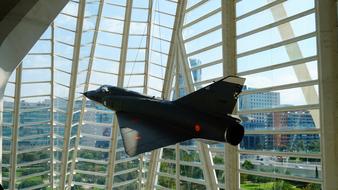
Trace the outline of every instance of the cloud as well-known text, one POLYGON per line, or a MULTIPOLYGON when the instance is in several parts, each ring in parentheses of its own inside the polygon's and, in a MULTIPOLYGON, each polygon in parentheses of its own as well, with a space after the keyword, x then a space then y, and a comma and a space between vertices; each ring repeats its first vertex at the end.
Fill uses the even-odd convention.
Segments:
POLYGON ((101 21, 100 25, 100 29, 112 32, 122 33, 123 32, 124 22, 122 21, 110 19, 102 18, 101 21))
POLYGON ((147 31, 147 23, 139 23, 131 22, 130 27, 130 31, 128 31, 132 34, 143 34, 145 35, 147 31))
POLYGON ((78 12, 78 3, 75 3, 70 1, 64 8, 62 11, 64 13, 71 14, 69 15, 77 16, 78 12))

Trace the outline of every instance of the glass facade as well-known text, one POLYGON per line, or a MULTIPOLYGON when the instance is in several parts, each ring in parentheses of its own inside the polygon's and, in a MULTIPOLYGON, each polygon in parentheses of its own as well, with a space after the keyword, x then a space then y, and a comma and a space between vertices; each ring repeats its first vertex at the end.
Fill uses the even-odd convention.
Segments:
POLYGON ((247 116, 250 120, 243 123, 247 131, 239 149, 240 157, 240 183, 242 189, 248 189, 253 186, 260 188, 270 188, 278 186, 288 189, 320 189, 321 175, 320 127, 317 58, 315 1, 267 1, 259 5, 248 1, 237 2, 237 63, 238 75, 246 77, 246 88, 239 100, 238 113, 247 116), (252 4, 253 10, 247 10, 247 3, 252 4))
MULTIPOLYGON (((82 96, 82 92, 95 89, 104 84, 118 86, 149 95, 169 99, 176 99, 224 77, 226 66, 223 54, 228 42, 223 39, 225 29, 222 19, 226 14, 221 0, 189 0, 185 1, 167 0, 71 0, 39 40, 12 75, 5 90, 2 133, 3 137, 2 164, 2 183, 5 189, 146 189, 150 187, 156 189, 223 189, 226 185, 226 155, 223 143, 207 145, 195 140, 188 141, 157 150, 157 154, 147 153, 131 158, 125 154, 114 112, 82 96)), ((234 113, 246 119, 242 123, 246 130, 245 137, 237 149, 238 160, 237 173, 239 177, 238 185, 242 190, 263 189, 319 190, 323 181, 322 168, 320 112, 318 72, 316 9, 316 0, 237 0, 235 4, 236 44, 236 74, 247 79, 234 113)))

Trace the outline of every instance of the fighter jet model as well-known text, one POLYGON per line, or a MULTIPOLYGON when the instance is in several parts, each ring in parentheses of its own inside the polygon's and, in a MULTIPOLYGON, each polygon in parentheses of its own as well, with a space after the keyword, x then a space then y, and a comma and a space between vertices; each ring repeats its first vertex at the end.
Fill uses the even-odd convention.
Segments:
POLYGON ((104 85, 96 90, 84 92, 84 95, 88 98, 101 104, 110 109, 115 111, 120 129, 126 153, 130 156, 133 156, 159 148, 196 138, 208 143, 221 142, 226 142, 235 146, 241 142, 244 134, 244 128, 240 123, 240 119, 231 116, 239 95, 241 92, 245 79, 233 76, 229 76, 213 83, 192 93, 173 101, 159 99, 143 95, 139 93, 112 86, 104 85))

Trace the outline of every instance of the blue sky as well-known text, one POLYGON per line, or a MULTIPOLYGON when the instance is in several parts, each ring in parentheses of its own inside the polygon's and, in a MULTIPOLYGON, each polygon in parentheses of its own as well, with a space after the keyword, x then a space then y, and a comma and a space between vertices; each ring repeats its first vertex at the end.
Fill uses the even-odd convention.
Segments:
MULTIPOLYGON (((108 19, 112 18, 124 20, 125 8, 105 3, 100 26, 100 30, 107 30, 114 33, 99 32, 97 42, 95 56, 106 59, 95 59, 93 65, 94 70, 112 73, 108 74, 93 72, 90 82, 96 84, 116 84, 122 35, 118 34, 123 31, 123 21, 108 19), (99 44, 106 44, 111 46, 104 46, 99 44)), ((284 47, 279 47, 237 59, 239 72, 289 61, 290 59, 284 47)), ((297 78, 291 66, 287 68, 245 76, 247 85, 256 88, 267 87, 297 82, 297 78)), ((88 64, 92 41, 98 8, 97 0, 86 4, 83 36, 82 40, 80 70, 86 69, 88 64)), ((237 40, 237 52, 240 53, 282 41, 277 27, 237 40)), ((55 53, 67 58, 54 57, 57 63, 56 67, 65 72, 55 71, 56 80, 63 85, 69 84, 70 75, 66 73, 71 71, 71 61, 65 58, 71 59, 73 55, 73 47, 57 42, 55 46, 55 53)), ((237 22, 237 34, 242 34, 249 31, 274 22, 274 19, 270 10, 266 10, 237 22)), ((206 30, 221 24, 221 16, 220 12, 189 27, 183 29, 183 38, 186 39, 206 30)), ((172 31, 166 28, 155 26, 159 23, 169 27, 173 25, 174 17, 155 12, 153 18, 152 36, 170 40, 172 31)), ((220 42, 223 37, 220 29, 185 44, 187 54, 208 46, 220 42)), ((144 72, 144 64, 145 49, 136 50, 128 49, 126 73, 136 74, 144 72)), ((311 14, 290 22, 294 33, 296 37, 305 34, 315 31, 315 15, 311 14)), ((144 35, 146 30, 146 24, 135 22, 131 22, 130 33, 139 35, 130 37, 128 45, 131 48, 144 48, 146 39, 144 35)), ((187 12, 184 22, 186 24, 220 7, 220 0, 212 0, 193 10, 187 12)), ((288 16, 294 15, 314 7, 314 0, 289 0, 283 4, 288 16)), ((166 66, 167 55, 152 51, 150 57, 150 61, 157 64, 149 65, 150 73, 158 77, 163 77, 166 68, 157 65, 166 66)), ((222 45, 204 52, 188 57, 201 60, 203 64, 222 59, 222 45)), ((270 2, 266 0, 242 0, 236 6, 237 17, 270 2)), ((28 55, 23 63, 27 67, 41 67, 50 66, 50 55, 28 55)), ((300 47, 303 57, 313 56, 317 55, 316 46, 316 38, 311 38, 299 42, 295 45, 300 47)), ((222 76, 222 63, 202 68, 202 81, 222 76)), ((284 98, 281 103, 297 105, 301 103, 305 103, 303 95, 299 88, 282 93, 293 98, 284 98)), ((55 40, 70 44, 74 43, 75 34, 63 28, 55 27, 55 40)), ((24 78, 28 78, 32 81, 46 81, 50 76, 50 72, 43 70, 28 71, 24 72, 24 78)), ((69 16, 59 15, 55 21, 55 25, 75 30, 76 19, 69 16)), ((159 0, 154 3, 154 8, 175 15, 175 4, 164 0, 159 0)), ((151 42, 151 49, 168 53, 170 44, 165 41, 153 38, 151 42)), ((47 41, 39 41, 30 53, 51 53, 51 43, 47 41)), ((146 9, 138 9, 133 7, 132 21, 147 21, 146 9)), ((130 86, 138 86, 143 85, 144 76, 134 75, 136 76, 126 76, 126 83, 130 86)), ((317 62, 305 63, 313 79, 317 79, 317 62)), ((62 12, 72 15, 77 16, 77 3, 70 3, 62 12)), ((162 81, 153 77, 149 79, 150 86, 161 91, 162 81)), ((49 91, 43 88, 50 88, 46 86, 33 88, 41 95, 49 91)), ((146 4, 135 1, 133 6, 148 8, 146 4)), ((48 29, 42 38, 49 39, 52 31, 48 29)), ((123 6, 126 1, 105 1, 123 6)), ((199 1, 188 1, 188 8, 199 1)), ((85 73, 80 73, 80 81, 84 81, 85 73)), ((68 95, 65 87, 65 91, 59 95, 68 95)), ((14 90, 10 86, 8 91, 14 90)), ((97 87, 91 85, 91 89, 97 87)))

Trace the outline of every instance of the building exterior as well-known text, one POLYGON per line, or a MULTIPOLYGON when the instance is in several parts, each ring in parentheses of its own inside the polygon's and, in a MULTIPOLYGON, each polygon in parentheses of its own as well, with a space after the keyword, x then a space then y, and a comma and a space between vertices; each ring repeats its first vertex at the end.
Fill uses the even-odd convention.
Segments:
MULTIPOLYGON (((247 115, 250 119, 249 121, 243 122, 243 124, 247 130, 290 130, 301 129, 305 130, 310 129, 315 129, 315 124, 310 112, 306 110, 299 111, 276 112, 268 113, 258 113, 247 115)), ((289 135, 277 134, 275 135, 246 135, 243 140, 241 146, 245 149, 270 149, 268 150, 277 149, 283 151, 288 151, 304 148, 315 141, 319 141, 319 136, 310 134, 302 135, 289 135)), ((280 94, 277 92, 268 92, 266 93, 259 93, 240 96, 238 110, 262 109, 267 108, 272 108, 284 106, 291 106, 289 105, 280 105, 280 94)), ((245 86, 243 90, 254 90, 245 86)))
MULTIPOLYGON (((268 92, 266 93, 260 93, 244 95, 240 96, 238 100, 238 110, 247 110, 258 109, 271 108, 280 106, 280 97, 279 93, 273 92, 268 92)), ((246 122, 243 122, 243 126, 244 126, 246 130, 265 130, 273 127, 273 125, 269 125, 267 122, 272 116, 267 113, 255 113, 246 116, 252 119, 246 122)), ((244 149, 253 149, 258 147, 262 148, 267 147, 273 147, 273 142, 269 136, 265 135, 245 135, 241 144, 244 149)), ((254 89, 244 86, 243 91, 253 90, 254 89)))
MULTIPOLYGON (((178 97, 181 97, 187 94, 186 92, 184 80, 183 76, 180 74, 177 76, 179 77, 178 81, 179 83, 178 87, 179 89, 179 93, 178 97)), ((193 81, 196 82, 201 81, 202 77, 202 70, 200 69, 195 69, 192 73, 193 81)), ((190 67, 192 68, 202 64, 201 60, 193 58, 191 58, 189 59, 190 67)))

